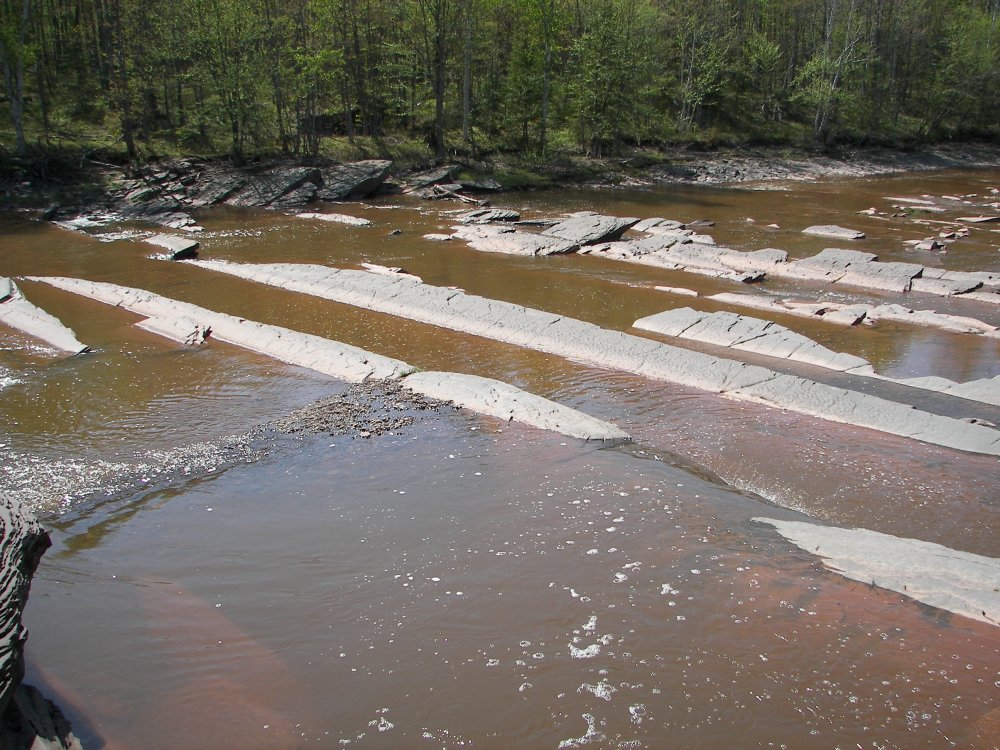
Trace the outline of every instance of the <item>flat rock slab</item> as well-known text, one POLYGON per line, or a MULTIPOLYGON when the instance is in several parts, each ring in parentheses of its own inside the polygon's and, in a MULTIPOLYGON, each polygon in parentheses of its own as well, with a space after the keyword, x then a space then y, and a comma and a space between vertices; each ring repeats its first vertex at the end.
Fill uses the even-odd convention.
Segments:
POLYGON ((166 259, 175 260, 192 259, 197 257, 199 246, 199 242, 191 239, 174 235, 158 234, 142 240, 148 244, 150 244, 164 249, 168 252, 164 253, 166 259))
POLYGON ((1000 215, 981 215, 977 216, 959 217, 956 220, 967 223, 973 223, 977 224, 982 223, 987 223, 1000 222, 1000 215))
POLYGON ((773 267, 770 272, 779 276, 814 280, 888 291, 905 292, 910 290, 912 281, 923 273, 923 265, 893 262, 879 262, 875 254, 836 248, 827 248, 814 256, 773 267))
POLYGON ((317 200, 333 201, 351 198, 360 199, 375 193, 384 183, 392 167, 392 162, 387 160, 366 160, 357 162, 348 163, 322 169, 320 175, 320 183, 316 195, 317 200))
POLYGON ((406 388, 432 398, 452 402, 461 407, 506 421, 515 421, 580 439, 608 441, 618 443, 630 441, 628 434, 611 424, 496 380, 470 375, 447 372, 418 372, 403 378, 402 385, 406 388))
POLYGON ((851 229, 834 225, 814 225, 803 230, 803 233, 811 235, 848 240, 860 240, 865 238, 865 233, 858 230, 851 229))
POLYGON ((561 222, 543 231, 544 235, 553 237, 580 245, 586 245, 612 241, 619 239, 626 230, 638 222, 639 218, 605 216, 594 214, 585 214, 572 216, 561 222))
POLYGON ((837 371, 872 368, 867 360, 849 354, 835 352, 802 335, 770 321, 728 312, 707 313, 685 307, 667 311, 635 321, 634 327, 660 334, 752 352, 766 356, 787 359, 837 371))
MULTIPOLYGON (((628 435, 610 424, 496 380, 454 373, 415 373, 416 368, 402 361, 386 357, 339 342, 277 326, 251 321, 168 298, 143 290, 106 283, 59 277, 39 277, 37 281, 146 316, 138 325, 149 331, 188 345, 200 343, 210 336, 291 364, 305 367, 354 384, 369 379, 400 379, 404 386, 415 392, 453 402, 472 411, 508 421, 512 420, 569 436, 590 440, 628 441, 628 435)), ((389 274, 396 280, 414 286, 422 286, 417 278, 406 274, 389 274)))
POLYGON ((715 356, 692 351, 523 306, 467 294, 457 290, 358 271, 307 264, 239 264, 222 261, 186 261, 195 266, 302 293, 557 355, 590 365, 697 388, 729 397, 774 406, 804 414, 975 453, 1000 455, 1000 431, 917 410, 908 405, 715 356))
POLYGON ((343 224, 353 226, 371 226, 372 222, 368 219, 337 213, 328 213, 304 212, 295 215, 297 218, 343 224))
POLYGON ((755 517, 756 522, 771 525, 784 538, 806 552, 819 556, 827 568, 850 579, 894 591, 922 603, 992 625, 1000 625, 1000 560, 957 550, 933 543, 888 535, 864 529, 846 529, 821 526, 809 523, 755 517))
POLYGON ((496 222, 516 222, 520 220, 521 216, 519 212, 513 210, 503 209, 490 209, 486 208, 465 212, 456 217, 459 222, 463 224, 478 224, 496 222))
POLYGON ((34 305, 24 298, 14 283, 8 279, 4 279, 3 287, 7 290, 7 295, 0 303, 0 322, 44 342, 55 349, 72 354, 77 354, 90 351, 90 347, 80 342, 73 331, 55 317, 34 305))
POLYGON ((478 251, 531 256, 569 253, 576 252, 579 248, 579 244, 555 237, 518 231, 512 227, 474 224, 460 227, 452 236, 465 241, 474 249, 478 251))

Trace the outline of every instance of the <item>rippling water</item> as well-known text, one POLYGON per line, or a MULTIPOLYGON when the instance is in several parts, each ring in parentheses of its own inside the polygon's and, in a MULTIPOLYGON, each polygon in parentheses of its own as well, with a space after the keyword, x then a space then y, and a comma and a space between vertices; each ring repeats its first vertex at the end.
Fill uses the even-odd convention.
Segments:
MULTIPOLYGON (((1000 647, 996 629, 836 575, 750 518, 768 516, 867 528, 999 557, 1000 471, 997 461, 650 381, 147 258, 151 250, 127 240, 107 243, 10 218, 2 228, 0 274, 70 275, 137 286, 203 306, 340 340, 419 365, 496 377, 621 425, 636 444, 608 450, 458 412, 427 413, 399 432, 366 439, 348 436, 262 437, 253 428, 345 387, 324 377, 222 344, 187 351, 133 327, 137 316, 25 281, 25 296, 70 324, 95 354, 60 360, 6 331, 0 339, 0 408, 5 420, 0 481, 47 514, 54 541, 33 587, 28 613, 30 675, 68 710, 89 747, 593 747, 992 748, 1000 744, 1000 647)), ((518 258, 475 253, 459 243, 429 243, 420 236, 449 226, 446 205, 388 199, 340 209, 372 219, 371 229, 321 225, 270 213, 219 211, 202 216, 204 258, 401 266, 428 281, 628 330, 636 318, 693 302, 655 291, 658 284, 710 292, 742 290, 727 282, 584 257, 518 258)), ((1000 174, 978 171, 795 186, 793 192, 675 188, 640 193, 587 191, 503 196, 495 201, 534 214, 589 209, 624 215, 714 219, 716 240, 741 249, 780 246, 799 258, 825 246, 798 233, 808 223, 840 223, 870 232, 861 248, 884 258, 999 271, 1000 234, 981 229, 942 256, 914 257, 901 243, 929 230, 853 214, 890 195, 982 193, 1000 174)), ((831 347, 869 358, 881 373, 970 379, 1000 374, 998 342, 898 325, 851 330, 790 318, 781 322, 831 347)), ((899 388, 885 393, 942 413, 998 419, 996 409, 899 388)), ((907 297, 901 302, 1000 322, 1000 310, 959 300, 907 297)), ((844 377, 800 366, 797 373, 839 384, 844 377)), ((768 291, 819 292, 769 281, 768 291)))

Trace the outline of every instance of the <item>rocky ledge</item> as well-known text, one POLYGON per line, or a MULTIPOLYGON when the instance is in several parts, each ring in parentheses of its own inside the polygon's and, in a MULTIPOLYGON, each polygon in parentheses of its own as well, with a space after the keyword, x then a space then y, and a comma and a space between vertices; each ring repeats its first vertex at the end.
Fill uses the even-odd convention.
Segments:
POLYGON ((0 749, 71 750, 82 748, 72 732, 69 723, 54 704, 43 697, 38 690, 23 683, 25 667, 23 654, 27 633, 22 621, 32 578, 43 554, 50 544, 49 538, 38 522, 16 499, 0 494, 0 609, 0 722, 0 749))

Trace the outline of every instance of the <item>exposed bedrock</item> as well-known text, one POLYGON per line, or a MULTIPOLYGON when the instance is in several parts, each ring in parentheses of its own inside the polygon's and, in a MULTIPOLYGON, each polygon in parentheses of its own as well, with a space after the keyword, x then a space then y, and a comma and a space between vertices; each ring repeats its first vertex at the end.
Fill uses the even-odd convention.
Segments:
POLYGON ((810 523, 763 518, 754 518, 759 522, 773 526, 782 537, 803 550, 820 557, 826 567, 848 578, 894 591, 929 605, 994 625, 1000 625, 1000 560, 964 552, 933 543, 912 539, 902 538, 864 529, 847 529, 815 525, 810 523))
MULTIPOLYGON (((1000 273, 951 271, 912 263, 878 261, 877 254, 829 247, 814 256, 790 261, 785 251, 772 248, 744 252, 716 245, 710 236, 693 234, 692 226, 657 218, 641 221, 582 212, 551 225, 551 219, 539 222, 549 227, 539 234, 520 231, 510 226, 458 226, 452 238, 464 240, 475 250, 526 255, 543 255, 578 252, 627 262, 745 282, 760 281, 765 275, 901 293, 914 292, 943 296, 955 296, 1000 305, 1000 273), (628 228, 645 233, 646 238, 621 240, 622 233, 628 228)), ((854 230, 844 230, 847 237, 854 230)), ((823 236, 843 236, 835 233, 823 236)))
POLYGON ((157 234, 142 240, 145 242, 161 248, 167 251, 161 256, 165 259, 174 260, 192 259, 197 257, 200 243, 192 239, 175 235, 157 234))
POLYGON ((27 632, 22 620, 30 589, 31 580, 43 554, 50 544, 49 538, 38 522, 16 499, 0 494, 0 723, 0 748, 44 750, 60 748, 81 748, 73 735, 68 722, 51 702, 47 700, 34 688, 23 684, 24 670, 23 650, 27 639, 27 632))
POLYGON ((812 235, 837 239, 856 240, 865 239, 865 234, 861 231, 834 225, 816 225, 805 228, 802 233, 812 235))
POLYGON ((634 324, 636 328, 664 335, 747 351, 766 356, 791 360, 831 370, 883 380, 911 387, 945 394, 964 399, 1000 406, 1000 376, 959 383, 940 377, 895 378, 879 375, 868 360, 850 354, 833 351, 804 336, 771 321, 729 312, 703 312, 686 307, 670 310, 637 320, 634 324))
POLYGON ((55 317, 34 305, 24 298, 17 286, 8 278, 0 277, 0 322, 44 342, 55 349, 73 354, 90 351, 89 347, 78 340, 74 332, 63 324, 55 317))
MULTIPOLYGON (((506 421, 515 421, 581 439, 619 442, 629 440, 628 436, 615 426, 497 380, 453 373, 422 373, 411 379, 416 368, 406 363, 339 342, 277 326, 256 322, 209 310, 142 290, 107 283, 56 277, 32 277, 37 281, 146 316, 138 325, 149 331, 186 345, 196 345, 211 337, 296 365, 308 368, 348 382, 357 383, 369 379, 399 379, 408 390, 442 400, 449 400, 469 410, 506 421)), ((391 274, 411 284, 422 286, 415 276, 391 274)))
POLYGON ((608 423, 499 381, 471 375, 448 372, 417 372, 403 378, 402 385, 407 389, 438 400, 451 401, 458 406, 478 412, 583 439, 625 442, 630 439, 627 433, 608 423))
POLYGON ((569 358, 590 365, 623 371, 819 417, 970 452, 1000 456, 1000 431, 917 410, 910 406, 719 357, 683 349, 516 304, 469 295, 457 290, 432 286, 408 279, 307 264, 238 264, 222 261, 185 261, 192 265, 295 291, 569 358))

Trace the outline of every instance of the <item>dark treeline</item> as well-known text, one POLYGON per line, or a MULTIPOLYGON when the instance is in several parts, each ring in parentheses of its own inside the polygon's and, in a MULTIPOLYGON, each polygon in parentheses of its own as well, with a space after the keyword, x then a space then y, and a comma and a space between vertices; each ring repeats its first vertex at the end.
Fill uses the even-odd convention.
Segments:
POLYGON ((406 135, 426 142, 439 157, 456 148, 475 154, 498 149, 536 154, 577 150, 594 155, 618 154, 625 146, 742 142, 909 142, 996 134, 1000 104, 1000 0, 0 0, 0 49, 4 78, 2 107, 10 119, 9 151, 21 154, 68 131, 101 133, 134 160, 154 141, 192 152, 229 152, 237 161, 259 152, 319 155, 324 137, 406 135))

